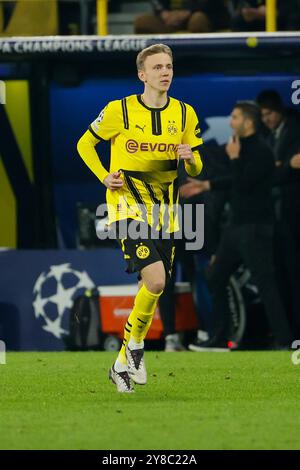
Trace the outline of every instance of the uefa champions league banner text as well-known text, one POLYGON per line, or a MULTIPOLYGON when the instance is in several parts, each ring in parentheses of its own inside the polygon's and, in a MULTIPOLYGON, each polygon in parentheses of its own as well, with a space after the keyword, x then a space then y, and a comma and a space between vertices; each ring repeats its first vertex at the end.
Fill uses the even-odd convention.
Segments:
POLYGON ((5 82, 0 80, 0 104, 4 105, 5 103, 6 105, 6 87, 5 82))
POLYGON ((0 340, 0 364, 6 364, 6 346, 4 341, 0 340))
MULTIPOLYGON (((168 228, 164 229, 164 227, 168 227, 170 219, 175 220, 174 225, 174 238, 178 240, 186 240, 185 246, 186 250, 200 250, 204 244, 204 204, 185 204, 184 206, 176 205, 153 204, 150 215, 146 206, 140 204, 138 208, 141 214, 147 214, 148 220, 152 221, 152 227, 158 227, 159 221, 163 221, 163 227, 160 231, 151 228, 150 239, 170 239, 172 234, 168 228)), ((120 226, 118 236, 121 240, 128 237, 135 240, 140 238, 145 239, 149 238, 149 229, 148 224, 143 224, 137 225, 135 220, 131 218, 132 214, 136 215, 137 213, 135 209, 119 203, 116 207, 105 203, 98 206, 96 212, 96 217, 103 219, 108 213, 117 215, 116 220, 129 219, 128 223, 120 226)), ((97 236, 100 240, 115 239, 116 235, 115 231, 101 228, 98 220, 96 223, 96 230, 97 236)))

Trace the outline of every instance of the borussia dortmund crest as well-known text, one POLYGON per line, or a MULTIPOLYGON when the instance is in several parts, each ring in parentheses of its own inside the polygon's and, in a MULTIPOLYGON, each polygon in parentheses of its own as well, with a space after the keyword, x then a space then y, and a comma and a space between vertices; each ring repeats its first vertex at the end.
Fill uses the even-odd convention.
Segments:
POLYGON ((147 246, 143 245, 139 245, 136 250, 136 254, 139 259, 146 259, 150 254, 150 250, 147 246))
POLYGON ((178 131, 177 127, 175 123, 175 121, 170 121, 169 119, 168 124, 168 125, 167 129, 169 134, 173 136, 174 135, 176 135, 178 131))

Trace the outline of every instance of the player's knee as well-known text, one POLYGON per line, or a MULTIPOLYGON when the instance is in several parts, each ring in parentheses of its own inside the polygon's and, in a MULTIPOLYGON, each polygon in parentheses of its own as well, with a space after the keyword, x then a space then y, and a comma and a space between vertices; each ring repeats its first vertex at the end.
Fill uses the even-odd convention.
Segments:
POLYGON ((159 294, 163 291, 165 287, 166 277, 165 268, 162 262, 156 262, 149 265, 142 269, 141 274, 142 280, 147 290, 155 294, 159 294))
POLYGON ((192 33, 203 33, 208 32, 212 30, 210 21, 206 14, 205 14, 201 12, 195 12, 190 18, 188 24, 188 31, 192 33))
POLYGON ((146 286, 149 291, 155 294, 158 294, 164 290, 165 286, 165 276, 156 276, 155 278, 147 281, 146 286))
POLYGON ((134 28, 135 34, 143 34, 152 33, 153 31, 153 20, 152 15, 148 14, 144 14, 146 15, 141 15, 136 17, 134 21, 134 28))

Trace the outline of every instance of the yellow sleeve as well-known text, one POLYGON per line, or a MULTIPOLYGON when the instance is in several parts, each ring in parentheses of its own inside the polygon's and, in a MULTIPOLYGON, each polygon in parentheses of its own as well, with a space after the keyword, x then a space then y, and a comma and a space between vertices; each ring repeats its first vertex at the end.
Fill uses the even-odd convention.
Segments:
POLYGON ((192 106, 186 104, 186 124, 184 133, 182 143, 190 145, 192 149, 195 162, 194 164, 189 164, 186 162, 184 162, 186 172, 191 176, 197 176, 201 171, 203 166, 200 155, 199 150, 199 146, 203 145, 203 141, 200 135, 201 133, 199 122, 197 115, 195 111, 192 106))
POLYGON ((190 164, 185 161, 184 160, 185 170, 189 176, 196 176, 200 174, 202 170, 203 166, 203 165, 200 154, 198 150, 193 151, 195 162, 194 164, 190 164))
POLYGON ((89 129, 95 136, 105 140, 109 140, 115 137, 120 133, 120 129, 122 124, 122 106, 120 100, 116 100, 108 103, 95 120, 90 124, 89 129))
POLYGON ((182 141, 183 144, 189 144, 193 150, 197 148, 203 144, 203 141, 200 135, 201 133, 199 121, 196 113, 192 106, 186 104, 186 123, 182 141))
POLYGON ((99 142, 99 138, 96 138, 88 129, 79 140, 77 145, 77 149, 80 156, 89 168, 96 176, 102 183, 106 176, 109 174, 102 164, 96 151, 95 147, 99 142))

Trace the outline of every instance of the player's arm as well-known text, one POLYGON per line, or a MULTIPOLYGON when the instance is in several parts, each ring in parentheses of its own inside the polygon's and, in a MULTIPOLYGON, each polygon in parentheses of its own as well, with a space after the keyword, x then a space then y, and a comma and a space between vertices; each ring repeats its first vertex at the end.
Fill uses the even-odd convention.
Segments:
POLYGON ((100 139, 95 137, 88 129, 79 140, 77 145, 77 149, 80 156, 88 167, 96 176, 103 184, 105 178, 109 175, 108 171, 104 167, 101 162, 97 153, 95 147, 100 141, 100 139))
POLYGON ((109 140, 118 134, 118 113, 120 105, 117 101, 108 104, 100 113, 96 120, 90 125, 88 130, 83 135, 78 142, 77 147, 78 153, 89 168, 104 185, 109 189, 113 191, 119 188, 123 185, 123 181, 120 177, 120 172, 115 172, 109 173, 102 164, 95 148, 102 138, 106 140, 109 140))
POLYGON ((78 153, 89 168, 104 185, 109 189, 113 191, 123 186, 123 181, 120 176, 121 176, 121 172, 114 172, 110 173, 106 170, 102 164, 96 151, 95 146, 99 143, 100 139, 95 137, 89 130, 79 139, 77 146, 78 153))
POLYGON ((186 105, 186 121, 185 130, 183 136, 182 144, 178 145, 178 154, 180 159, 184 160, 185 170, 189 176, 196 176, 200 174, 203 167, 200 152, 200 147, 203 143, 200 133, 201 133, 198 118, 194 110, 190 105, 186 105))

